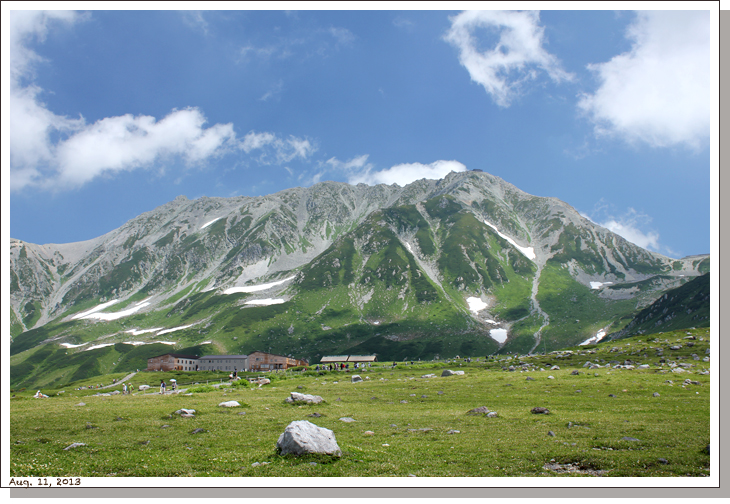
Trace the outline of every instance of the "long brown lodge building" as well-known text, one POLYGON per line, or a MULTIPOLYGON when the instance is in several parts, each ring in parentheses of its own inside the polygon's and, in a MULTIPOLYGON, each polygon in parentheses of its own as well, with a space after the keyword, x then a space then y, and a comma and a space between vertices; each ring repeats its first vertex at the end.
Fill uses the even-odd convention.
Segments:
POLYGON ((154 357, 148 359, 147 371, 168 371, 175 370, 190 371, 219 370, 233 372, 253 371, 258 372, 276 370, 285 370, 293 367, 309 365, 307 361, 279 355, 256 351, 248 355, 214 355, 196 356, 170 353, 154 357))

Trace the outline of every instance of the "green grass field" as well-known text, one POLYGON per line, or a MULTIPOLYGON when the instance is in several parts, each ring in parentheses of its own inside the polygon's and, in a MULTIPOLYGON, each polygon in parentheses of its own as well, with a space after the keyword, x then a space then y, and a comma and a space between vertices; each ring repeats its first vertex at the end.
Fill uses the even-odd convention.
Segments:
POLYGON ((395 368, 383 362, 365 371, 273 375, 270 385, 233 387, 225 383, 219 390, 162 396, 156 393, 160 378, 177 377, 178 383, 219 382, 221 377, 187 373, 138 373, 132 381, 138 386, 145 383, 153 388, 147 393, 95 397, 96 390, 75 390, 83 384, 108 383, 119 374, 80 381, 60 391, 44 390, 49 399, 32 399, 34 391, 14 391, 10 402, 11 426, 10 468, 13 477, 112 476, 160 477, 165 476, 349 476, 489 477, 500 476, 618 477, 635 476, 710 476, 710 458, 706 450, 710 440, 710 374, 701 374, 711 363, 692 359, 692 353, 704 358, 711 339, 708 328, 633 338, 532 357, 472 357, 471 361, 399 363, 395 368), (340 458, 317 455, 299 457, 278 455, 275 444, 288 423, 303 419, 332 430, 343 453, 340 458), (325 403, 297 407, 283 401, 294 391, 323 396, 325 403), (649 369, 583 368, 586 360, 603 365, 623 362, 651 364, 649 369), (494 418, 466 413, 482 405, 499 415, 494 418), (180 408, 196 409, 195 418, 182 418, 173 413, 180 408), (692 364, 684 373, 671 372, 670 363, 692 364), (463 376, 440 377, 442 369, 464 370, 463 376), (219 408, 219 402, 237 400, 240 408, 219 408), (550 414, 531 414, 533 407, 549 408, 550 414), (351 383, 351 374, 369 378, 359 383, 351 383), (341 417, 352 417, 356 422, 342 423, 341 417), (681 350, 669 350, 674 343, 683 345, 681 350), (65 451, 71 443, 86 445, 65 451), (533 368, 521 372, 521 362, 533 368), (690 332, 696 340, 685 340, 690 332), (421 378, 433 372, 437 377, 421 378))

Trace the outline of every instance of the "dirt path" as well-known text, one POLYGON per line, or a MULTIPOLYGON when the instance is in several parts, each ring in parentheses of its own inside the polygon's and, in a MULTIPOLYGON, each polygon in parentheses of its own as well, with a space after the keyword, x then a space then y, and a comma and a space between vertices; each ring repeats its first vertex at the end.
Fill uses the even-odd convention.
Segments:
POLYGON ((115 383, 105 386, 100 387, 100 389, 104 389, 111 388, 126 382, 136 375, 136 372, 133 372, 119 380, 115 383))

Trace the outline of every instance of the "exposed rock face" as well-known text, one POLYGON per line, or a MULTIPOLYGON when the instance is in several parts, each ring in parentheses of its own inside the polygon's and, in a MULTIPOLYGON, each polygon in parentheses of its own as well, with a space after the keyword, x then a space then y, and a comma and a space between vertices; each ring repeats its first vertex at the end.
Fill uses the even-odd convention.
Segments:
POLYGON ((304 420, 291 422, 280 436, 277 442, 277 447, 280 451, 281 455, 291 454, 300 455, 311 453, 316 453, 337 456, 341 456, 342 452, 336 441, 333 431, 323 428, 304 420))

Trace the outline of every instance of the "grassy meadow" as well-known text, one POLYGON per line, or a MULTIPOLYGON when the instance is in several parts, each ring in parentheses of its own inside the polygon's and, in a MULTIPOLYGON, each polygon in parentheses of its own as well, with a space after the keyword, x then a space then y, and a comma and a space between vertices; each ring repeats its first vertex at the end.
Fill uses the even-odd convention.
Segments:
POLYGON ((482 356, 448 362, 378 363, 365 371, 273 374, 269 385, 225 384, 216 389, 202 384, 220 382, 220 376, 191 373, 138 373, 131 382, 151 385, 151 390, 130 395, 94 396, 99 390, 76 390, 83 385, 112 382, 120 373, 70 384, 62 390, 43 390, 50 398, 34 399, 35 390, 11 391, 10 459, 11 477, 75 476, 197 477, 206 476, 342 476, 355 477, 542 476, 546 477, 709 476, 710 408, 710 374, 698 374, 711 365, 703 360, 710 343, 710 329, 696 329, 627 339, 529 357, 482 356), (299 457, 278 455, 275 442, 288 424, 296 420, 306 420, 332 430, 343 453, 339 458, 317 455, 299 457), (323 396, 324 402, 317 405, 294 405, 283 402, 292 391, 323 396), (174 378, 193 393, 157 394, 160 379, 174 378), (467 413, 481 405, 498 414, 495 418, 467 413), (628 360, 635 365, 650 364, 648 369, 614 369, 628 360), (173 412, 182 408, 195 409, 195 418, 182 418, 173 412), (465 374, 441 378, 443 369, 462 370, 465 374), (237 400, 242 407, 223 408, 218 403, 237 400), (547 407, 549 414, 531 414, 533 407, 547 407), (364 382, 351 383, 353 373, 364 377, 364 382), (685 372, 674 372, 680 364, 691 364, 685 372), (586 361, 600 364, 602 368, 583 367, 586 361), (63 450, 73 443, 85 443, 80 447, 63 450), (356 421, 348 423, 339 420, 346 416, 356 421))

